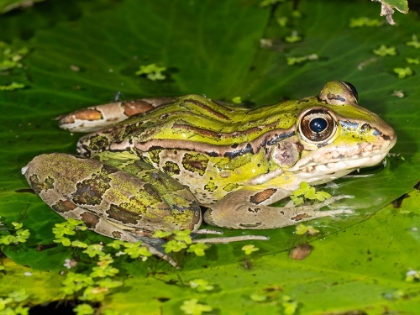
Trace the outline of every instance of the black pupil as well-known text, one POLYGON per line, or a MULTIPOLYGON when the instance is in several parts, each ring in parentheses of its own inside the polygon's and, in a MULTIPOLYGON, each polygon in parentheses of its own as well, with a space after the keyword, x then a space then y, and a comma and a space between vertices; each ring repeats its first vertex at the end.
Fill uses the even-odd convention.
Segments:
POLYGON ((311 119, 310 125, 310 129, 314 132, 319 133, 325 130, 326 129, 328 124, 326 120, 322 118, 316 118, 312 120, 311 119))

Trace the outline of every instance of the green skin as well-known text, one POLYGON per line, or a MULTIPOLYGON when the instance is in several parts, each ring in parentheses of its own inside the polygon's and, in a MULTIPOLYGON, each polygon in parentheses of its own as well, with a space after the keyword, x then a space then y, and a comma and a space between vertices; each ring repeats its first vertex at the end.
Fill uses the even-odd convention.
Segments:
MULTIPOLYGON (((24 170, 24 174, 36 193, 56 212, 66 218, 70 217, 84 220, 90 229, 107 236, 133 241, 139 237, 149 237, 156 230, 170 231, 188 229, 196 231, 202 223, 200 205, 207 207, 204 218, 207 223, 222 227, 240 229, 263 229, 278 228, 321 217, 349 213, 349 210, 321 211, 316 210, 342 197, 333 198, 317 205, 296 207, 270 207, 269 205, 291 195, 303 181, 313 185, 328 182, 359 168, 378 164, 396 143, 395 131, 377 115, 357 105, 357 94, 350 84, 334 81, 326 84, 318 96, 297 101, 290 101, 252 110, 229 107, 201 96, 191 95, 178 98, 143 114, 137 114, 120 123, 82 137, 78 144, 79 157, 59 153, 36 156, 24 170)), ((78 130, 72 124, 80 123, 70 113, 61 124, 64 129, 78 130)), ((85 110, 101 112, 101 122, 112 120, 101 106, 85 110)))

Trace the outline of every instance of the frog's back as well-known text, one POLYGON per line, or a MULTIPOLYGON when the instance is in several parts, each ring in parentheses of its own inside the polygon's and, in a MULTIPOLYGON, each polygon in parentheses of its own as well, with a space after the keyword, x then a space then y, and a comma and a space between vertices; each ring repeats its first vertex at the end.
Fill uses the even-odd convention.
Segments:
POLYGON ((264 149, 269 139, 279 139, 284 131, 285 137, 294 126, 295 119, 290 108, 295 102, 285 103, 280 106, 274 106, 253 110, 230 107, 197 95, 189 95, 144 114, 138 115, 102 131, 85 136, 79 141, 78 148, 80 154, 89 157, 101 154, 103 158, 109 152, 116 153, 122 158, 135 158, 139 157, 157 169, 161 170, 183 183, 188 185, 201 204, 210 204, 219 200, 231 191, 238 189, 252 178, 269 171, 269 154, 264 149), (282 111, 283 105, 287 105, 282 111))
POLYGON ((146 151, 153 147, 186 149, 199 148, 213 148, 212 155, 218 154, 214 148, 218 147, 225 154, 228 147, 232 148, 244 146, 272 130, 290 130, 296 121, 297 109, 293 110, 297 102, 286 102, 279 105, 275 105, 254 110, 230 107, 198 95, 188 95, 177 99, 173 102, 157 108, 149 112, 132 117, 125 121, 99 132, 90 134, 82 138, 79 144, 79 150, 82 155, 90 156, 96 152, 107 150, 125 150, 136 145, 139 150, 146 151))

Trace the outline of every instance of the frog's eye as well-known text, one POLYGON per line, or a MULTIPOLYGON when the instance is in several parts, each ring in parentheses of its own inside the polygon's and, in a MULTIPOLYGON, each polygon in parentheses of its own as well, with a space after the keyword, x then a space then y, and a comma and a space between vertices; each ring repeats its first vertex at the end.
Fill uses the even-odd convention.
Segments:
POLYGON ((336 120, 331 113, 324 109, 314 109, 304 113, 301 119, 299 126, 299 130, 301 137, 309 142, 313 142, 318 143, 327 141, 332 138, 335 133, 337 127, 336 120))

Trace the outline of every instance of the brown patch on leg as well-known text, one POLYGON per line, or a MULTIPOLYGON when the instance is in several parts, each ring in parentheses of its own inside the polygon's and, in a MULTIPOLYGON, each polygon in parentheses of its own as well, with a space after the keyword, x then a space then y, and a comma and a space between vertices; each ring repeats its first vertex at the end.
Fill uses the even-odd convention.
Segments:
POLYGON ((101 204, 103 196, 110 187, 109 181, 110 183, 111 179, 107 175, 106 171, 105 174, 101 173, 94 174, 91 178, 84 180, 76 185, 77 189, 73 196, 73 200, 76 204, 89 205, 97 205, 101 204))
POLYGON ((146 112, 154 108, 151 104, 145 101, 141 100, 137 100, 137 101, 124 102, 121 104, 124 110, 124 114, 129 117, 137 114, 146 112))
POLYGON ((59 125, 73 124, 76 120, 91 121, 102 120, 103 118, 101 112, 95 109, 94 109, 88 108, 90 109, 85 109, 79 110, 67 115, 63 115, 56 118, 59 122, 59 125))
POLYGON ((55 204, 51 206, 53 210, 59 213, 64 213, 73 210, 78 206, 74 204, 74 203, 68 200, 60 200, 55 204))
POLYGON ((254 204, 260 204, 260 203, 265 201, 271 197, 277 190, 278 189, 270 188, 263 191, 259 192, 254 195, 250 197, 250 202, 254 204))
POLYGON ((95 228, 98 223, 100 218, 96 215, 90 212, 88 212, 86 211, 80 215, 83 221, 89 229, 91 229, 95 228))
POLYGON ((138 222, 142 217, 140 214, 133 213, 126 209, 124 209, 124 204, 119 206, 114 205, 110 205, 110 209, 105 212, 108 214, 108 217, 113 219, 124 224, 137 224, 138 222))
POLYGON ((76 119, 86 120, 90 121, 101 120, 103 119, 102 113, 99 111, 95 109, 85 109, 83 110, 77 111, 74 115, 76 119))
POLYGON ((311 216, 305 213, 301 213, 303 214, 299 214, 294 217, 291 218, 291 220, 298 221, 300 221, 306 218, 310 218, 311 216))

